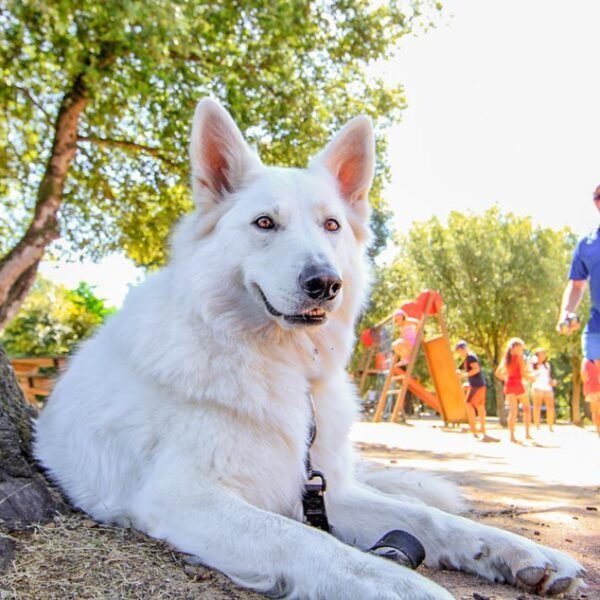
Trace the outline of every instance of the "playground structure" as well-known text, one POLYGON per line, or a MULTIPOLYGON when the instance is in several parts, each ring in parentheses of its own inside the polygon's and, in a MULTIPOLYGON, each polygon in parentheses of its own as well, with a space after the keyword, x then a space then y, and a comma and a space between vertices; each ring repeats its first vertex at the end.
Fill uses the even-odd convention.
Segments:
POLYGON ((369 375, 384 376, 384 382, 375 409, 373 420, 377 422, 381 421, 389 395, 397 395, 390 417, 391 422, 395 422, 404 406, 407 390, 441 416, 446 424, 467 423, 465 395, 456 367, 445 322, 442 313, 443 302, 439 292, 424 290, 415 301, 401 305, 401 310, 409 317, 416 320, 416 336, 406 364, 401 365, 391 347, 385 347, 382 334, 383 328, 390 325, 396 313, 391 314, 371 328, 362 332, 361 341, 367 348, 359 371, 359 390, 362 395, 369 375), (422 344, 427 365, 435 390, 435 395, 411 376, 422 344), (428 318, 436 318, 440 334, 426 338, 425 331, 428 318), (394 389, 394 383, 401 383, 400 388, 394 389))

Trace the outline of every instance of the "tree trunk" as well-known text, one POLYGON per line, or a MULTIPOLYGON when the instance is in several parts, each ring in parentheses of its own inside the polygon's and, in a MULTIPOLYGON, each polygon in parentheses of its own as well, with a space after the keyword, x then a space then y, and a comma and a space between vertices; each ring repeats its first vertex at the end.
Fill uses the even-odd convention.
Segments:
POLYGON ((508 426, 507 416, 505 408, 505 401, 503 383, 495 376, 496 370, 498 367, 498 349, 496 344, 493 352, 486 352, 486 356, 490 365, 492 366, 491 375, 494 387, 496 403, 496 409, 500 424, 504 427, 508 426))
POLYGON ((56 512, 68 513, 71 509, 61 495, 46 479, 32 457, 31 445, 32 437, 32 422, 36 415, 35 409, 27 404, 3 348, 0 345, 0 524, 6 529, 11 530, 27 527, 33 523, 49 521, 56 512))
POLYGON ((62 202, 64 186, 70 165, 75 155, 77 144, 77 133, 80 116, 91 99, 82 73, 76 79, 70 91, 64 96, 57 116, 51 153, 39 189, 33 218, 27 230, 19 242, 0 261, 0 330, 14 317, 34 281, 38 266, 47 246, 59 236, 58 211, 62 202))

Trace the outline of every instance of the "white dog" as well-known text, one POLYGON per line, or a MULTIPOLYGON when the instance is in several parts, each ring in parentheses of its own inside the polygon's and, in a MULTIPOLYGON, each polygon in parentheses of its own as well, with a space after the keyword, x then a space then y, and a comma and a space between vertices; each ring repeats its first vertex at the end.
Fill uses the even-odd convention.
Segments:
POLYGON ((352 348, 354 322, 367 293, 363 255, 368 236, 368 193, 374 171, 374 138, 369 118, 353 118, 305 169, 265 167, 251 150, 226 110, 212 100, 202 100, 195 113, 191 144, 193 191, 197 209, 180 224, 174 236, 171 263, 130 294, 123 308, 75 356, 38 420, 35 454, 74 504, 99 520, 131 525, 227 574, 240 584, 277 597, 320 599, 445 599, 453 597, 436 584, 394 561, 365 552, 389 530, 405 530, 422 542, 428 566, 458 569, 552 595, 577 588, 582 568, 570 557, 521 537, 444 512, 439 507, 457 504, 432 490, 429 500, 415 497, 409 486, 394 491, 380 473, 369 484, 356 481, 348 433, 355 416, 355 392, 344 369, 352 348), (303 523, 303 497, 307 476, 308 440, 314 416, 318 432, 309 456, 328 481, 325 502, 332 534, 303 523))

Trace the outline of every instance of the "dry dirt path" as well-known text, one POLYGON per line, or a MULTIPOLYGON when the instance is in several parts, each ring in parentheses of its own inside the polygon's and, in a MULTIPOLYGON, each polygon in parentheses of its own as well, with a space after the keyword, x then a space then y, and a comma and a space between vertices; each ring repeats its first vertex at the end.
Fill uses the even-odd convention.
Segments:
MULTIPOLYGON (((470 517, 488 524, 501 527, 548 545, 564 550, 577 558, 588 571, 586 580, 589 587, 580 596, 600 600, 600 439, 591 428, 584 429, 564 424, 558 425, 552 433, 543 427, 539 432, 533 431, 534 441, 521 445, 510 444, 507 432, 492 423, 489 427, 489 434, 499 439, 499 443, 485 443, 474 439, 464 428, 443 429, 441 421, 413 420, 408 425, 359 423, 353 429, 353 439, 365 455, 384 464, 419 469, 444 475, 460 484, 472 507, 470 517)), ((448 572, 441 573, 429 572, 430 576, 449 589, 458 598, 473 599, 473 593, 495 600, 535 598, 506 586, 488 584, 468 575, 448 572)))

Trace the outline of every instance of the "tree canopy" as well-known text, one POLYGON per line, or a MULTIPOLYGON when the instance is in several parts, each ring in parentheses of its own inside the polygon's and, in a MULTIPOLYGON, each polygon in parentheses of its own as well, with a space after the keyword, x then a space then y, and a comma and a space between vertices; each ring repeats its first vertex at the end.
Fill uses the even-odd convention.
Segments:
POLYGON ((554 334, 562 293, 565 287, 568 267, 577 238, 568 230, 556 230, 534 226, 530 218, 502 213, 496 206, 479 215, 451 212, 445 225, 436 217, 413 225, 409 232, 398 238, 399 253, 390 264, 380 268, 370 312, 380 318, 404 300, 427 288, 439 290, 445 302, 449 331, 458 337, 465 338, 494 364, 499 362, 504 346, 511 336, 523 337, 530 344, 545 342, 559 345, 564 338, 554 334))
MULTIPOLYGON (((401 36, 441 7, 434 2, 415 0, 410 4, 374 3, 364 0, 289 0, 275 3, 257 0, 250 3, 179 0, 116 1, 62 0, 55 2, 7 0, 0 14, 0 68, 5 85, 0 88, 0 192, 3 207, 0 217, 0 299, 0 325, 15 313, 7 303, 20 303, 29 288, 42 254, 53 241, 53 250, 96 257, 116 248, 123 249, 138 265, 155 266, 165 261, 166 236, 174 220, 189 209, 187 145, 193 108, 200 98, 209 94, 224 103, 264 161, 299 167, 349 117, 363 112, 375 118, 379 133, 398 118, 405 102, 402 90, 368 74, 367 66, 391 54, 401 36)), ((377 237, 373 253, 383 245, 388 232, 385 207, 379 192, 388 167, 381 160, 372 199, 377 237)), ((383 141, 378 145, 381 156, 386 152, 383 141)))
POLYGON ((514 336, 523 338, 530 350, 539 345, 546 347, 564 365, 565 377, 577 377, 570 372, 579 368, 580 352, 577 336, 566 338, 555 331, 562 294, 567 281, 568 268, 577 237, 567 229, 556 230, 534 226, 530 218, 502 213, 496 206, 479 215, 452 212, 444 224, 437 217, 415 224, 406 234, 398 238, 398 253, 394 260, 377 268, 371 304, 360 327, 369 326, 417 295, 420 290, 428 288, 440 291, 444 301, 448 330, 454 341, 465 338, 492 369, 499 363, 507 341, 514 336))

